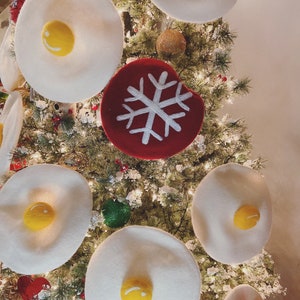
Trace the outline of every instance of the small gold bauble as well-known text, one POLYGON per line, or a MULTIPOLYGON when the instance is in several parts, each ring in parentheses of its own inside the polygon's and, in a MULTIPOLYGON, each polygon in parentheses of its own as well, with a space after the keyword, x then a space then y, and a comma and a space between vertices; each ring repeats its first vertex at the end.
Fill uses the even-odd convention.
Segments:
POLYGON ((184 53, 186 48, 186 42, 185 38, 182 33, 176 30, 172 29, 167 29, 160 34, 156 42, 156 49, 159 55, 171 57, 178 56, 184 53))

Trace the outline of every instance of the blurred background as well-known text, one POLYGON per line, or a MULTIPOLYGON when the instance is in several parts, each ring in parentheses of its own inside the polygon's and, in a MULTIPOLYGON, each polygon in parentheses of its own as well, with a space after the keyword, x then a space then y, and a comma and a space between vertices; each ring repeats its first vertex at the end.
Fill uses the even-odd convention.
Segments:
POLYGON ((224 112, 229 113, 232 117, 245 119, 248 129, 248 133, 252 134, 253 152, 253 157, 260 155, 266 160, 266 166, 263 172, 269 186, 273 202, 273 209, 274 217, 272 234, 266 249, 272 254, 282 278, 281 283, 289 289, 286 297, 280 297, 276 299, 286 299, 291 300, 300 299, 300 206, 300 98, 299 94, 300 78, 300 1, 296 0, 281 1, 277 0, 238 0, 235 6, 225 17, 231 26, 231 30, 238 34, 232 54, 232 74, 240 77, 249 76, 251 80, 251 87, 250 94, 234 101, 233 105, 226 105, 224 112))
MULTIPOLYGON (((280 296, 275 299, 295 300, 299 299, 300 289, 300 220, 299 216, 300 212, 300 147, 300 100, 298 88, 300 84, 300 0, 288 0, 284 1, 276 0, 239 0, 233 9, 223 18, 230 23, 231 28, 238 36, 236 40, 232 54, 232 65, 231 74, 241 78, 247 76, 251 78, 251 90, 249 95, 235 100, 233 104, 226 105, 221 113, 229 113, 231 117, 244 119, 248 127, 248 133, 252 135, 253 151, 253 157, 262 156, 266 161, 266 168, 262 171, 268 183, 273 201, 274 222, 271 237, 266 249, 272 254, 276 264, 277 270, 281 275, 281 284, 289 289, 286 297, 280 296)), ((2 40, 7 25, 8 11, 7 6, 10 0, 0 0, 0 40, 2 40)))

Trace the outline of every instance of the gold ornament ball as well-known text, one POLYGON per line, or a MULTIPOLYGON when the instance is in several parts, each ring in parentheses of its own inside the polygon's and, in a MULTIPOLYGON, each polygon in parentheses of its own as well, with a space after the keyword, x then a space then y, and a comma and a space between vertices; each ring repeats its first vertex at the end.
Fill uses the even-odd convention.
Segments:
POLYGON ((156 49, 159 55, 164 56, 171 57, 178 56, 184 53, 186 48, 186 42, 185 38, 182 33, 176 30, 172 29, 167 29, 160 34, 156 42, 156 49))

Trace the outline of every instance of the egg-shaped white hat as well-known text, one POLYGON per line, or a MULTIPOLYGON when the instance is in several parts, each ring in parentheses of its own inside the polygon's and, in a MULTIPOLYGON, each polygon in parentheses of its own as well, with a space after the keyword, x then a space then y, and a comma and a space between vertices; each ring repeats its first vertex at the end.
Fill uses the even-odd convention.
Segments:
POLYGON ((255 289, 249 285, 245 284, 243 284, 238 286, 237 286, 233 289, 226 295, 225 300, 261 300, 263 299, 256 289, 255 289))
MULTIPOLYGON (((93 300, 100 299, 104 300, 121 299, 120 294, 124 281, 129 278, 146 278, 152 283, 152 299, 159 300, 180 300, 184 299, 195 300, 200 300, 200 295, 201 281, 199 269, 193 257, 184 244, 173 236, 166 232, 156 228, 144 226, 129 226, 117 231, 107 238, 97 249, 93 255, 89 263, 86 278, 85 295, 87 300, 93 300)), ((140 288, 131 286, 125 293, 133 291, 140 288)))
POLYGON ((123 49, 123 27, 120 16, 110 0, 42 0, 26 0, 20 12, 16 26, 15 41, 16 58, 21 71, 27 82, 41 95, 51 100, 70 103, 83 101, 96 95, 104 88, 120 62, 123 49), (52 46, 45 43, 45 37, 53 35, 61 45, 65 45, 66 37, 59 37, 60 34, 67 34, 68 38, 71 34, 74 45, 68 54, 59 56, 53 54, 59 47, 52 46), (45 26, 52 22, 59 22, 65 26, 54 28, 54 33, 44 30, 45 26))
POLYGON ((184 0, 186 1, 178 0, 174 0, 170 1, 166 0, 152 0, 153 3, 160 9, 168 15, 176 19, 187 22, 198 23, 203 23, 207 22, 212 21, 221 17, 229 11, 235 4, 238 0, 184 0))
POLYGON ((269 237, 271 228, 272 215, 270 194, 264 178, 260 173, 250 168, 234 163, 230 163, 220 166, 212 170, 203 179, 197 187, 192 204, 192 222, 194 231, 200 242, 207 253, 214 259, 220 262, 228 264, 236 264, 244 262, 250 259, 261 252, 269 237), (256 225, 246 230, 241 229, 234 224, 234 217, 236 212, 241 208, 250 205, 258 210, 259 215, 259 219, 256 225))
POLYGON ((0 192, 0 260, 8 267, 17 273, 28 274, 38 274, 50 271, 60 266, 70 259, 82 242, 87 232, 90 222, 92 207, 92 196, 87 181, 77 172, 57 165, 43 164, 28 167, 16 173, 5 183, 0 192), (46 203, 55 211, 55 217, 52 223, 44 229, 37 231, 33 231, 27 228, 24 224, 24 214, 27 208, 32 204, 41 202, 46 203))
POLYGON ((10 92, 23 85, 25 81, 19 69, 14 52, 13 46, 14 44, 14 35, 15 25, 12 23, 10 23, 6 31, 1 44, 0 49, 0 76, 2 84, 6 91, 10 92))
POLYGON ((0 177, 7 174, 9 170, 13 152, 14 149, 17 145, 22 127, 23 123, 23 105, 22 98, 21 94, 17 91, 11 92, 6 100, 3 110, 0 116, 0 121, 2 129, 2 142, 0 146, 0 177))

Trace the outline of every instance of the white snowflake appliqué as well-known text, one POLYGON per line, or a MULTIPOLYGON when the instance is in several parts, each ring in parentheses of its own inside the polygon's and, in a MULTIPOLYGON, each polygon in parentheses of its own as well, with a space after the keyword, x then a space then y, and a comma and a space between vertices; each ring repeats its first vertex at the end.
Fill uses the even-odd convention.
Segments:
POLYGON ((139 90, 131 86, 126 89, 133 97, 123 99, 126 103, 138 101, 142 102, 146 106, 137 110, 133 110, 128 104, 123 104, 123 106, 128 112, 128 113, 117 116, 117 121, 129 120, 125 129, 130 129, 134 122, 134 118, 139 115, 148 114, 145 127, 132 129, 128 132, 131 134, 143 133, 142 140, 142 144, 147 145, 151 136, 162 142, 163 137, 153 130, 154 121, 156 116, 160 117, 165 123, 164 137, 168 137, 169 133, 170 127, 179 133, 181 130, 181 126, 174 120, 184 117, 186 114, 184 111, 189 111, 191 109, 183 102, 192 97, 192 93, 188 92, 181 94, 182 83, 175 80, 166 83, 169 72, 165 71, 161 73, 158 82, 151 73, 148 74, 148 78, 155 88, 155 92, 152 100, 147 97, 144 93, 144 77, 141 78, 139 84, 139 90), (164 90, 176 85, 177 83, 177 86, 174 97, 167 99, 161 99, 163 90, 164 90), (179 111, 174 114, 169 115, 162 109, 177 104, 183 111, 179 111))

